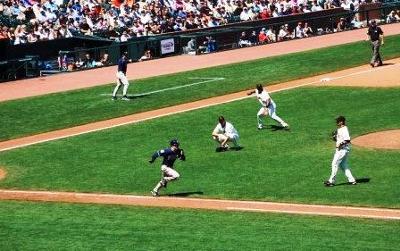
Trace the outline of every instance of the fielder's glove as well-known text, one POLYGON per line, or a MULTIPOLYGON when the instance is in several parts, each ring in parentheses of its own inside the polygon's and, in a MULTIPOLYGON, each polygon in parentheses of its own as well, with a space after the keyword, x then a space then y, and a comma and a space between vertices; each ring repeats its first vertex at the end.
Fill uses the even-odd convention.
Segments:
POLYGON ((186 159, 186 157, 183 149, 180 149, 180 158, 179 156, 180 160, 185 161, 186 159))
POLYGON ((334 130, 331 134, 331 139, 336 142, 337 138, 337 130, 334 130))

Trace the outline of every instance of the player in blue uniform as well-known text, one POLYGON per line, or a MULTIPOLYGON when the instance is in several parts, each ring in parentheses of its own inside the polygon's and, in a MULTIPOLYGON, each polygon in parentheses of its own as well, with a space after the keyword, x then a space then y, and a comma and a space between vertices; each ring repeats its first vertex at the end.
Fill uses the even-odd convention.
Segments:
POLYGON ((130 62, 127 57, 127 53, 125 52, 119 60, 118 63, 118 69, 116 74, 117 78, 117 84, 114 89, 112 95, 112 100, 116 100, 116 95, 121 86, 123 85, 123 93, 122 100, 129 100, 128 96, 127 95, 127 91, 129 86, 129 82, 126 76, 128 62, 130 62))
POLYGON ((162 150, 156 151, 152 156, 151 160, 149 160, 149 163, 153 163, 158 157, 162 156, 163 158, 161 169, 162 176, 160 180, 151 192, 152 196, 159 196, 159 191, 162 187, 166 187, 168 182, 178 179, 181 175, 172 167, 177 158, 183 161, 186 159, 183 149, 180 149, 178 140, 174 139, 170 141, 170 148, 166 148, 162 150))

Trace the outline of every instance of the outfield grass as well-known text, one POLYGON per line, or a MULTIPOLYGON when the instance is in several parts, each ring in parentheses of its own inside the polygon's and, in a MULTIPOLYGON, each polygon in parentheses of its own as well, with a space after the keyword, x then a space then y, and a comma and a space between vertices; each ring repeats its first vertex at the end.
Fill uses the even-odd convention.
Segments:
MULTIPOLYGON (((400 88, 383 89, 367 88, 310 87, 275 93, 273 96, 278 106, 278 114, 290 124, 292 128, 291 132, 266 130, 256 131, 256 113, 259 108, 258 102, 253 98, 140 123, 0 153, 0 166, 7 166, 8 177, 0 183, 0 187, 5 188, 97 192, 132 194, 148 194, 159 178, 160 162, 150 165, 147 161, 153 152, 167 145, 171 138, 178 137, 187 153, 187 161, 178 163, 177 168, 181 174, 182 178, 168 187, 167 194, 191 193, 195 196, 204 197, 277 201, 290 202, 356 205, 400 208, 400 191, 397 185, 400 181, 400 152, 371 150, 354 147, 350 157, 350 163, 357 178, 368 177, 372 181, 355 186, 339 186, 332 188, 325 188, 321 183, 330 175, 330 164, 333 156, 334 144, 330 139, 330 133, 335 127, 334 118, 341 113, 347 117, 352 137, 374 131, 400 127, 398 116, 400 112, 400 88), (214 153, 215 145, 210 136, 219 114, 225 115, 228 121, 232 121, 239 131, 244 149, 238 152, 214 153)), ((345 181, 343 173, 339 173, 338 183, 345 181)), ((274 124, 270 119, 268 124, 274 124)))
POLYGON ((398 236, 400 229, 400 221, 390 221, 328 217, 318 217, 291 215, 227 212, 172 209, 141 208, 114 206, 79 205, 63 204, 19 202, 6 202, 2 201, 0 208, 0 250, 165 250, 398 250, 400 243, 398 236))
MULTIPOLYGON (((135 99, 131 102, 112 102, 109 96, 100 96, 104 94, 111 94, 113 85, 108 85, 92 88, 4 102, 0 103, 0 115, 2 119, 0 125, 0 140, 4 140, 87 123, 91 122, 173 105, 252 88, 257 84, 263 84, 267 85, 343 69, 368 63, 371 53, 369 43, 363 42, 355 43, 274 57, 241 63, 151 78, 134 81, 130 87, 130 93, 143 93, 175 86, 180 86, 199 81, 191 78, 208 77, 222 77, 226 80, 207 83, 195 86, 153 94, 135 99)), ((382 50, 384 59, 399 57, 400 53, 398 46, 400 42, 400 35, 385 38, 386 43, 382 50)))

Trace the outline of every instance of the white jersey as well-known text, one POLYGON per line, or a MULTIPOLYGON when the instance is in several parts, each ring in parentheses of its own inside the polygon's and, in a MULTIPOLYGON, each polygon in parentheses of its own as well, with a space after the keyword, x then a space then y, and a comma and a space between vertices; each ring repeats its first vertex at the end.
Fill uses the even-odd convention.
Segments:
POLYGON ((343 126, 337 130, 336 143, 336 147, 339 147, 341 144, 342 143, 346 141, 350 141, 350 137, 348 128, 346 127, 348 126, 343 126))
POLYGON ((238 135, 238 132, 231 123, 227 122, 226 123, 224 129, 219 122, 214 130, 214 133, 220 134, 231 135, 238 135))
POLYGON ((258 100, 264 108, 265 107, 266 107, 273 103, 273 102, 270 96, 266 90, 264 90, 260 93, 259 94, 257 89, 256 91, 256 96, 258 100))

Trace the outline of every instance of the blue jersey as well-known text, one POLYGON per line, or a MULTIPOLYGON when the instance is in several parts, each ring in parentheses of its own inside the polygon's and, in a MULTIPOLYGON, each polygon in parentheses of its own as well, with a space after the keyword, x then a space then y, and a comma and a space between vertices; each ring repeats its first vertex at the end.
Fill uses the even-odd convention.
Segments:
POLYGON ((179 149, 175 152, 170 149, 172 148, 165 148, 167 149, 160 150, 156 152, 152 155, 152 161, 154 161, 157 157, 162 156, 163 158, 162 164, 172 168, 174 163, 178 158, 182 160, 186 159, 185 158, 182 151, 179 149))
POLYGON ((124 73, 125 75, 127 71, 127 60, 123 59, 125 58, 120 58, 118 62, 118 72, 120 71, 124 73))

